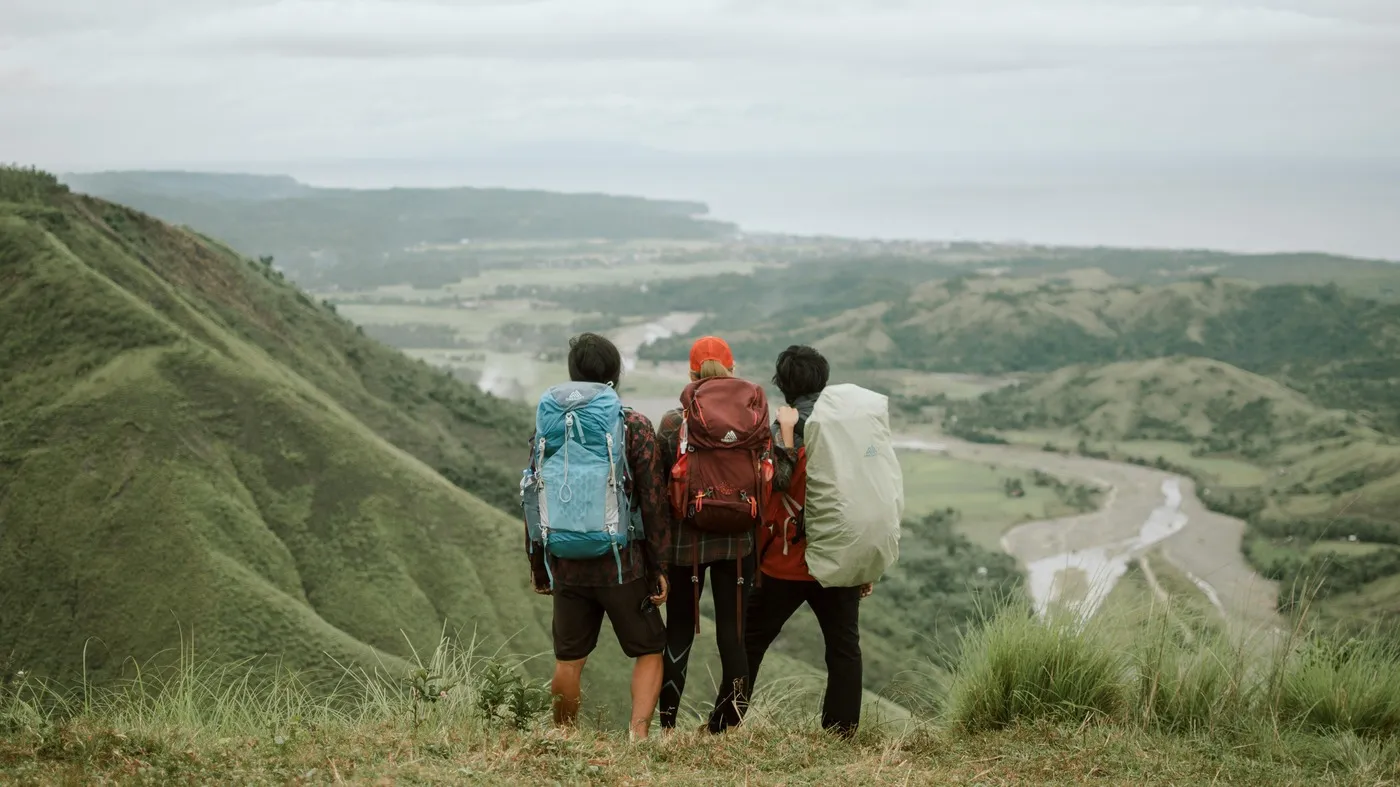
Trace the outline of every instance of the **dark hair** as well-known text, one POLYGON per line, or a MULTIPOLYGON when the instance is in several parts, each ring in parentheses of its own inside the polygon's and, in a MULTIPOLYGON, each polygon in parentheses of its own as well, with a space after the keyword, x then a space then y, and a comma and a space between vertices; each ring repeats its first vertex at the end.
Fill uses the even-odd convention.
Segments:
POLYGON ((575 382, 590 382, 608 384, 617 389, 622 369, 622 357, 616 346, 607 338, 595 333, 586 332, 572 338, 569 343, 570 349, 567 362, 570 379, 575 382))
POLYGON ((818 394, 826 387, 829 376, 829 363, 814 347, 802 345, 792 345, 780 353, 776 362, 776 371, 772 382, 779 388, 788 404, 792 404, 800 396, 818 394))

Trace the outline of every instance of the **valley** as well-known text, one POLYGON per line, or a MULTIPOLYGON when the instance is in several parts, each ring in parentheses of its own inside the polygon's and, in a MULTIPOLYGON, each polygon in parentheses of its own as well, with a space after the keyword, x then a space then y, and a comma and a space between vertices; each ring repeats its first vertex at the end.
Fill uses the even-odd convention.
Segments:
MULTIPOLYGON (((1203 524, 1158 546, 1160 552, 1216 551, 1213 566, 1191 561, 1188 572, 1199 579, 1226 571, 1220 598, 1236 599, 1244 619, 1259 620, 1261 584, 1251 591, 1240 543, 1272 581, 1291 583, 1311 553, 1288 546, 1300 527, 1324 541, 1356 535, 1327 532, 1326 518, 1386 520, 1392 505, 1387 486, 1400 468, 1400 456, 1389 435, 1397 418, 1395 347, 1400 265, 1322 255, 1265 255, 757 236, 703 218, 683 231, 638 234, 635 223, 599 223, 596 236, 561 237, 553 227, 494 224, 468 238, 424 224, 370 261, 346 257, 362 228, 321 218, 305 239, 270 231, 258 208, 243 206, 208 224, 237 238, 245 253, 274 255, 274 264, 373 336, 490 393, 527 402, 563 374, 567 337, 586 328, 613 336, 628 356, 623 398, 655 419, 668 409, 685 380, 683 360, 690 336, 715 331, 732 341, 742 373, 763 379, 773 354, 790 342, 813 342, 830 357, 841 378, 888 392, 906 433, 976 440, 978 455, 905 453, 911 517, 952 509, 956 532, 985 548, 1002 551, 1005 531, 1079 532, 1078 519, 1103 502, 1034 482, 1036 469, 1088 487, 1083 462, 1119 461, 1114 496, 1136 488, 1125 529, 1162 501, 1161 481, 1175 473, 1208 501, 1190 520, 1203 524), (1033 464, 999 455, 1001 442, 1040 449, 1033 464), (1243 527, 1225 515, 1287 523, 1243 527)), ((195 190, 206 213, 220 200, 217 181, 116 173, 75 182, 183 220, 204 220, 186 204, 195 190)), ((363 201, 362 211, 389 198, 374 192, 324 192, 284 181, 253 180, 228 184, 240 200, 259 190, 264 201, 313 206, 363 201)), ((488 193, 443 193, 445 199, 484 199, 488 193)), ((1048 556, 1022 549, 1022 565, 1048 556)), ((424 192, 404 195, 405 205, 428 198, 424 192)), ((1183 506, 1200 508, 1188 490, 1183 506)))
POLYGON ((1278 588, 1249 567, 1239 549, 1246 523, 1205 509, 1196 497, 1193 483, 1176 475, 1124 463, 1055 454, 1022 447, 970 443, 945 436, 926 439, 905 439, 903 444, 921 451, 941 453, 964 461, 1029 468, 1056 475, 1085 480, 1107 491, 1101 509, 1076 515, 1015 525, 1001 537, 1003 548, 1027 568, 1029 590, 1038 610, 1055 603, 1085 617, 1093 616, 1133 560, 1157 547, 1161 555, 1190 577, 1226 620, 1241 631, 1256 631, 1278 625, 1275 603, 1278 588))

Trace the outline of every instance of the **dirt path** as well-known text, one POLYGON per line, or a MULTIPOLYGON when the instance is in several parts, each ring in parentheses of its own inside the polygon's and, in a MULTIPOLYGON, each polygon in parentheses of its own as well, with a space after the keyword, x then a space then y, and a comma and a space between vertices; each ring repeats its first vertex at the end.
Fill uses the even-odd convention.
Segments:
POLYGON ((1054 520, 1031 522, 1012 529, 1003 538, 1003 547, 1028 567, 1032 593, 1039 605, 1074 587, 1083 598, 1066 598, 1086 616, 1093 613, 1134 556, 1158 544, 1165 558, 1185 573, 1230 621, 1251 629, 1276 625, 1276 584, 1260 577, 1248 566, 1239 548, 1245 525, 1242 521, 1211 512, 1200 503, 1191 480, 1150 468, 1010 446, 976 444, 942 437, 925 440, 905 438, 901 447, 942 452, 954 458, 1036 469, 1064 478, 1081 479, 1110 489, 1102 508, 1094 512, 1054 520))

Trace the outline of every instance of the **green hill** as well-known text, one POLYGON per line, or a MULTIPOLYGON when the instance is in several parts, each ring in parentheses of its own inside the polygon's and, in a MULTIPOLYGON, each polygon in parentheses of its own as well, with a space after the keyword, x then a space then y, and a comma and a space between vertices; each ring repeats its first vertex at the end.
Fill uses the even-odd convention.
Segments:
MULTIPOLYGON (((1349 296, 1334 286, 1262 285, 1208 278, 1151 287, 1121 284, 1110 277, 1081 274, 1075 277, 1008 278, 984 275, 880 286, 878 279, 865 282, 859 292, 842 288, 827 301, 795 305, 770 317, 744 321, 730 314, 700 323, 691 334, 722 329, 740 357, 766 359, 791 342, 812 343, 843 364, 940 372, 1008 373, 1049 371, 1076 364, 1104 364, 1181 355, 1211 358, 1278 380, 1324 406, 1370 414, 1379 429, 1400 429, 1400 306, 1349 296)), ((690 337, 675 337, 646 348, 648 358, 680 358, 690 337)))
POLYGON ((296 668, 326 665, 326 654, 356 662, 393 664, 408 652, 405 640, 435 642, 444 620, 531 652, 548 647, 547 620, 513 580, 520 528, 497 507, 510 503, 512 437, 527 427, 521 408, 476 393, 368 339, 263 266, 122 207, 68 194, 51 182, 38 200, 20 188, 21 176, 9 171, 0 183, 0 596, 0 653, 43 674, 76 675, 86 642, 88 674, 100 678, 121 672, 126 655, 144 658, 179 643, 179 626, 192 627, 199 647, 233 660, 272 652, 296 668))
POLYGON ((125 193, 188 199, 244 199, 248 200, 277 199, 308 195, 313 189, 289 176, 281 176, 173 171, 110 171, 106 172, 65 174, 60 179, 64 184, 77 191, 97 196, 125 193))
POLYGON ((1266 456, 1299 441, 1338 437, 1364 432, 1348 412, 1322 410, 1298 392, 1278 382, 1215 360, 1179 356, 1098 366, 1071 365, 1029 381, 984 395, 964 417, 975 425, 1004 429, 1068 429, 1090 441, 1168 440, 1196 444, 1208 451, 1266 456))

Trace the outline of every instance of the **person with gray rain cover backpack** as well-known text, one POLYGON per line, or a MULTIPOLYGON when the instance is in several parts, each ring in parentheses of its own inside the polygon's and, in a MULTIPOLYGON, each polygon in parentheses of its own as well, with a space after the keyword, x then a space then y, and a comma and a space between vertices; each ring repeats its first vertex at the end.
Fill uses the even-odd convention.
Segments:
POLYGON ((793 345, 779 355, 773 380, 786 400, 773 425, 775 468, 772 493, 765 508, 758 552, 759 576, 746 616, 745 647, 751 692, 757 688, 757 675, 765 654, 790 617, 805 603, 815 614, 823 636, 828 677, 821 712, 821 727, 846 737, 854 736, 860 720, 863 670, 859 631, 859 605, 873 590, 873 585, 897 559, 904 500, 902 472, 893 448, 886 396, 849 384, 828 385, 829 362, 813 347, 793 345))
POLYGON ((623 406, 616 391, 622 370, 621 354, 607 338, 587 332, 571 340, 568 363, 571 382, 549 388, 540 398, 527 466, 520 487, 534 591, 553 598, 553 635, 556 666, 552 686, 555 726, 573 726, 579 709, 582 669, 597 643, 605 613, 625 654, 634 661, 630 731, 633 738, 647 737, 660 692, 666 632, 658 606, 665 603, 672 533, 662 467, 658 462, 653 424, 643 415, 623 406))

